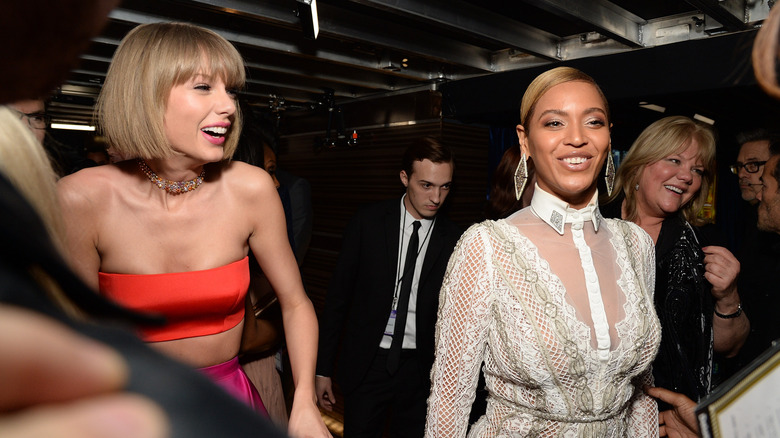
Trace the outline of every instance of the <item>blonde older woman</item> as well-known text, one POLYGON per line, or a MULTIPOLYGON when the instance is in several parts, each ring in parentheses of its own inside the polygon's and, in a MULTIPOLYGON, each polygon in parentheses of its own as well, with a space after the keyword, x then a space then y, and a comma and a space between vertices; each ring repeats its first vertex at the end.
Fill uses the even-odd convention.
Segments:
MULTIPOLYGON (((656 263, 655 307, 663 328, 661 346, 653 365, 655 385, 685 396, 696 402, 712 389, 713 353, 718 352, 728 357, 736 355, 749 333, 749 323, 741 307, 736 285, 739 263, 726 248, 706 244, 697 226, 705 222, 697 216, 706 200, 715 168, 715 139, 711 128, 687 117, 671 116, 656 121, 641 133, 628 152, 617 173, 617 190, 608 204, 602 207, 606 216, 622 218, 636 223, 650 235, 655 243, 656 263)), ((662 413, 669 407, 662 403, 662 413)))

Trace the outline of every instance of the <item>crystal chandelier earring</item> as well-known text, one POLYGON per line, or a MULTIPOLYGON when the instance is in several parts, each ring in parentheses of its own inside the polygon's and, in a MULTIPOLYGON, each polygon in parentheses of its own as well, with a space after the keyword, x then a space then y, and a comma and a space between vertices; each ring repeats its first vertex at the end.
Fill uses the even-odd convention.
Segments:
POLYGON ((523 191, 526 185, 528 177, 527 163, 527 159, 525 154, 523 153, 516 169, 514 176, 515 191, 516 199, 520 200, 523 191))
POLYGON ((611 196, 614 188, 615 178, 616 172, 612 154, 611 145, 610 146, 606 162, 605 179, 606 183, 606 187, 608 196, 611 196))

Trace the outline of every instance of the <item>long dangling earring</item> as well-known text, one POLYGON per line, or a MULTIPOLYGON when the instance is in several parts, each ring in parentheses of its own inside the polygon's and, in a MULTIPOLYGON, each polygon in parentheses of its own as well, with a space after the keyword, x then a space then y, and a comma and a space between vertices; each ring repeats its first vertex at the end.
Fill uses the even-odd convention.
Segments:
POLYGON ((615 178, 616 172, 612 154, 611 145, 609 150, 606 164, 605 177, 607 192, 608 196, 611 196, 614 188, 615 178))
POLYGON ((527 160, 526 155, 523 153, 517 167, 514 175, 514 179, 516 199, 520 200, 528 179, 527 160))

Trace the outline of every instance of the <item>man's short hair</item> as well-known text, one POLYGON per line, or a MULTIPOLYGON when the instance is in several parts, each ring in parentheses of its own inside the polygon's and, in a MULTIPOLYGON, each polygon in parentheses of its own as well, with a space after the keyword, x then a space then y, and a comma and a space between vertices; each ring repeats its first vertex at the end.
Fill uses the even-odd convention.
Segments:
POLYGON ((737 134, 736 139, 737 143, 740 147, 746 143, 750 142, 761 141, 771 141, 773 137, 772 133, 768 129, 762 128, 757 128, 745 131, 744 131, 737 134))
POLYGON ((402 168, 410 178, 412 174, 414 162, 427 159, 434 163, 450 163, 454 166, 454 159, 450 149, 445 146, 437 139, 433 137, 425 137, 415 140, 406 150, 402 158, 402 168))

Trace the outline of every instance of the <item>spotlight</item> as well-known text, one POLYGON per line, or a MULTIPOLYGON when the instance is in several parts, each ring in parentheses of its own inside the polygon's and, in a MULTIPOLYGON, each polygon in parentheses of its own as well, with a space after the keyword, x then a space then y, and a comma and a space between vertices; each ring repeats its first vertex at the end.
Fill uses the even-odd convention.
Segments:
POLYGON ((305 38, 316 40, 319 32, 319 28, 317 11, 316 0, 296 0, 298 5, 297 11, 297 15, 301 20, 305 38))

